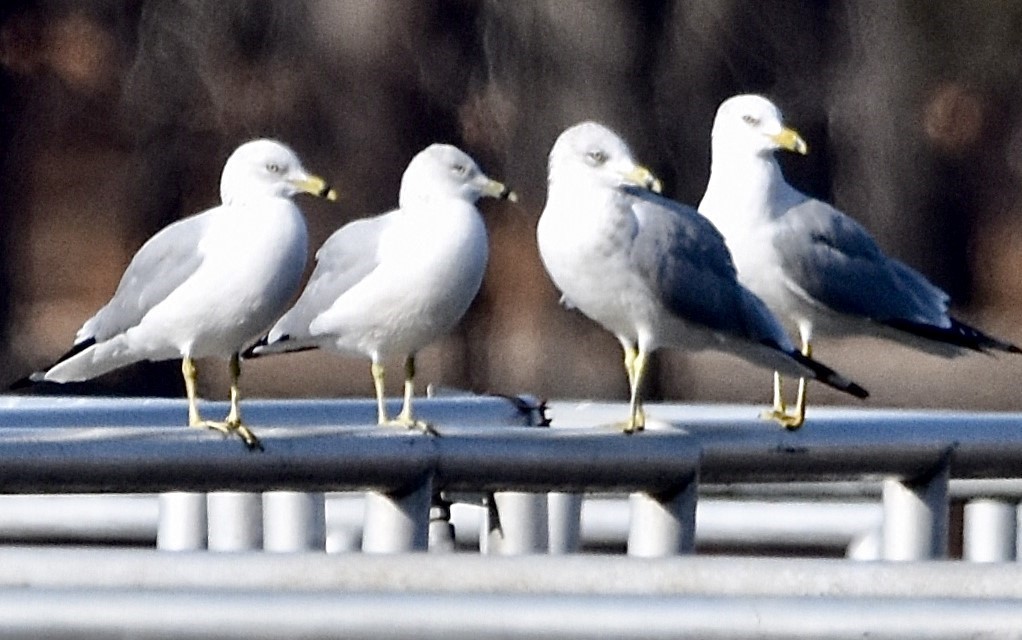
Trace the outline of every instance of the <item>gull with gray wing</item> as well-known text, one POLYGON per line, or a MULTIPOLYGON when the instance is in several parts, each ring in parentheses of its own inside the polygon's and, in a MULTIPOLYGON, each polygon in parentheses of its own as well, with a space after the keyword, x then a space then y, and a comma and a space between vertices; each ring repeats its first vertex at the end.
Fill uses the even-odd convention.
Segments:
POLYGON ((483 196, 515 200, 517 196, 501 183, 487 177, 472 158, 452 145, 433 144, 412 158, 401 180, 398 208, 377 216, 352 222, 335 232, 316 253, 317 265, 306 287, 294 306, 271 328, 265 340, 250 351, 252 356, 317 348, 369 357, 378 406, 378 423, 429 429, 414 417, 412 407, 416 352, 453 329, 468 309, 480 288, 488 258, 487 232, 475 203, 483 196), (396 420, 388 417, 384 400, 384 360, 392 355, 405 358, 404 405, 396 420))
POLYGON ((615 335, 624 350, 624 363, 630 387, 630 412, 623 429, 627 433, 642 429, 646 419, 639 396, 649 354, 660 347, 726 351, 758 365, 812 378, 861 398, 867 391, 798 351, 762 301, 739 283, 725 241, 710 223, 690 207, 657 195, 659 183, 647 169, 637 164, 625 142, 612 130, 593 122, 583 122, 561 133, 550 152, 548 199, 536 230, 542 261, 554 283, 572 305, 615 335))
MULTIPOLYGON (((774 153, 780 149, 806 154, 807 145, 795 130, 785 126, 779 108, 759 95, 738 95, 721 103, 713 125, 711 175, 699 209, 721 231, 732 253, 740 281, 764 300, 774 313, 797 326, 805 356, 812 353, 812 337, 817 333, 836 335, 861 334, 886 338, 947 358, 970 352, 1021 352, 1017 347, 986 334, 950 316, 948 295, 910 267, 884 254, 869 233, 857 222, 826 203, 803 194, 786 182, 774 153)), ((774 406, 769 415, 793 429, 805 421, 805 379, 800 380, 795 410, 789 412, 783 399, 780 374, 774 373, 774 406)))
POLYGON ((142 245, 129 264, 111 300, 79 329, 72 349, 46 370, 32 375, 31 381, 69 382, 89 379, 137 361, 182 358, 182 369, 188 400, 188 424, 239 435, 249 448, 260 448, 258 438, 242 423, 239 404, 240 352, 264 333, 285 310, 300 284, 307 257, 307 233, 303 215, 291 198, 300 192, 336 200, 336 193, 320 178, 306 172, 293 150, 278 142, 261 138, 239 146, 226 161, 221 178, 221 205, 168 225, 142 245), (231 409, 225 421, 203 420, 197 406, 195 358, 229 359, 231 409))

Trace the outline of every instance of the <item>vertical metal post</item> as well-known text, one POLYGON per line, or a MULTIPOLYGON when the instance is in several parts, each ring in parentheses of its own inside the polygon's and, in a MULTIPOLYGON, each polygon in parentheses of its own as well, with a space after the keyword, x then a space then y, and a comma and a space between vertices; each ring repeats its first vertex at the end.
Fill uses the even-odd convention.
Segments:
POLYGON ((655 495, 645 493, 635 493, 630 495, 630 519, 627 549, 628 556, 641 557, 658 557, 693 553, 695 548, 695 525, 698 496, 698 478, 693 478, 674 493, 655 495))
POLYGON ((428 547, 431 552, 449 553, 455 551, 455 534, 454 527, 451 521, 450 502, 443 499, 440 495, 435 495, 429 511, 429 522, 428 547))
POLYGON ((170 492, 159 495, 159 510, 157 534, 157 548, 161 550, 176 551, 196 550, 207 549, 207 500, 205 493, 170 492))
POLYGON ((1015 556, 1017 561, 1022 561, 1022 504, 1018 504, 1016 511, 1016 521, 1017 525, 1016 532, 1016 543, 1015 556))
POLYGON ((486 552, 504 555, 518 555, 544 553, 548 550, 548 539, 549 535, 547 493, 538 493, 508 492, 496 492, 489 508, 490 520, 484 534, 488 535, 486 552))
POLYGON ((1016 555, 1017 513, 1016 505, 1003 500, 989 499, 973 499, 966 503, 964 509, 963 542, 963 559, 975 562, 1004 562, 1013 561, 1016 555))
POLYGON ((263 548, 268 551, 287 552, 314 550, 325 551, 326 528, 325 523, 325 501, 323 492, 312 492, 275 491, 263 494, 263 548))
POLYGON ((580 545, 581 512, 583 499, 582 494, 572 494, 555 492, 548 494, 548 512, 549 524, 548 533, 550 554, 565 554, 578 552, 580 545))
POLYGON ((237 492, 216 492, 208 494, 208 546, 211 551, 239 551, 258 550, 262 549, 263 535, 262 497, 260 493, 237 492))
POLYGON ((948 501, 949 465, 946 461, 932 473, 922 478, 905 481, 890 479, 884 481, 882 495, 884 519, 883 530, 883 559, 897 561, 932 559, 945 557, 947 553, 949 517, 948 501))
POLYGON ((406 492, 387 494, 376 492, 368 492, 366 496, 362 551, 372 553, 393 553, 409 551, 424 551, 428 549, 430 508, 432 500, 432 478, 428 475, 416 486, 406 492))

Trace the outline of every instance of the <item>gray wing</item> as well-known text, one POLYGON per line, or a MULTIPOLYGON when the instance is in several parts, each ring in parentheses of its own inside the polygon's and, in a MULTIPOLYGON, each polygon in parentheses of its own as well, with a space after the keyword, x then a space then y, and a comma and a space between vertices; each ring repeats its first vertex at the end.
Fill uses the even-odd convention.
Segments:
POLYGON ((274 343, 284 337, 290 339, 300 339, 308 336, 309 325, 317 316, 327 309, 343 294, 371 273, 379 264, 377 254, 379 239, 385 228, 393 222, 396 210, 375 217, 353 221, 344 226, 329 237, 316 254, 316 266, 303 292, 292 308, 279 320, 269 333, 267 342, 274 343))
POLYGON ((761 301, 738 282, 734 265, 723 238, 715 227, 693 208, 653 194, 632 192, 635 196, 633 210, 639 222, 639 230, 633 245, 633 262, 668 309, 688 321, 700 324, 714 331, 760 342, 770 343, 787 350, 791 345, 784 331, 761 301))
POLYGON ((131 260, 111 300, 83 325, 76 336, 76 344, 92 339, 98 342, 104 341, 137 325, 146 314, 175 290, 197 270, 203 260, 197 250, 202 234, 207 225, 209 210, 170 224, 150 238, 139 250, 131 260))
POLYGON ((855 221, 822 201, 809 198, 790 209, 778 219, 773 241, 782 258, 782 268, 794 287, 803 291, 816 301, 838 312, 890 323, 900 321, 945 326, 949 321, 947 316, 948 296, 920 274, 906 265, 884 255, 868 232, 855 221))

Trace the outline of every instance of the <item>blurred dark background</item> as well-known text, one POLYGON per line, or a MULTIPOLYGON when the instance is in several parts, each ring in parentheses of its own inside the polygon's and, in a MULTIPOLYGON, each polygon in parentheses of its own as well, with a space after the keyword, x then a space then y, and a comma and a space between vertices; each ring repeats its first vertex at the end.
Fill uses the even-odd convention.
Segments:
MULTIPOLYGON (((273 136, 292 144, 310 170, 325 176, 343 192, 338 204, 302 199, 315 249, 339 225, 394 207, 401 173, 413 154, 434 140, 455 143, 474 156, 489 174, 514 186, 521 202, 483 205, 493 250, 484 289, 458 331, 420 354, 420 381, 440 386, 554 398, 624 398, 626 388, 617 341, 586 319, 562 308, 539 262, 533 231, 545 199, 546 154, 559 131, 583 119, 598 119, 621 132, 677 200, 697 204, 708 176, 710 125, 718 103, 734 93, 761 92, 775 100, 811 145, 809 157, 782 157, 790 182, 835 204, 868 226, 888 252, 910 263, 952 294, 958 315, 1002 337, 1022 343, 1022 232, 1019 227, 1022 153, 1022 4, 994 1, 580 0, 265 0, 9 0, 0 7, 0 361, 8 383, 48 363, 68 348, 78 327, 109 298, 132 254, 148 236, 171 221, 216 204, 221 163, 237 144, 252 137, 273 136)), ((857 339, 819 342, 815 355, 872 390, 871 405, 1021 409, 1022 359, 972 356, 949 362, 887 343, 857 339)), ((657 399, 767 402, 770 374, 724 355, 669 353, 658 358, 649 393, 657 399)), ((258 396, 370 395, 367 361, 314 353, 262 359, 245 366, 243 391, 258 396)), ((64 391, 180 395, 179 363, 137 366, 64 391)), ((226 366, 205 362, 203 392, 212 399, 224 396, 226 366)), ((816 399, 845 402, 844 398, 819 388, 816 399)))

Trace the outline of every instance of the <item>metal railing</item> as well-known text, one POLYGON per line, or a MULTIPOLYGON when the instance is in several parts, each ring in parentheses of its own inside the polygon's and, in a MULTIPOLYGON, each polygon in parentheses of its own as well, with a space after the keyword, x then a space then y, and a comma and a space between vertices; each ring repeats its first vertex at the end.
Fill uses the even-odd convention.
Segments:
POLYGON ((44 549, 0 553, 0 601, 20 603, 12 611, 0 607, 0 635, 12 637, 107 637, 113 628, 151 637, 159 620, 173 637, 480 637, 492 634, 515 637, 707 637, 760 637, 766 630, 783 637, 958 637, 964 629, 1008 637, 1022 631, 1022 574, 1018 564, 866 564, 861 571, 846 561, 672 558, 693 551, 699 495, 773 499, 833 495, 880 498, 879 558, 922 561, 947 556, 950 499, 965 499, 965 556, 981 561, 1014 558, 1022 456, 1022 415, 816 409, 802 430, 789 433, 759 420, 751 407, 650 406, 647 432, 627 437, 609 425, 621 417, 620 404, 552 403, 553 428, 539 428, 541 409, 527 402, 497 398, 437 398, 420 402, 422 416, 437 425, 438 436, 368 426, 374 405, 360 401, 247 402, 247 417, 267 447, 264 453, 248 453, 238 442, 177 425, 185 406, 179 401, 23 399, 0 404, 0 492, 29 494, 90 493, 160 493, 159 546, 164 549, 277 550, 325 549, 326 491, 365 491, 361 549, 380 554, 229 554, 110 551, 117 558, 99 556, 78 582, 38 578, 47 562, 74 564, 44 549), (583 496, 630 494, 624 539, 630 558, 525 555, 492 565, 498 558, 407 551, 452 550, 450 502, 467 501, 484 505, 479 546, 492 555, 571 551, 578 546, 583 496), (312 579, 311 562, 336 577, 347 563, 384 581, 312 579), (274 570, 321 586, 307 591, 257 577, 274 570), (274 622, 226 613, 245 602, 282 618, 274 622), (68 620, 54 623, 52 602, 66 596, 68 620), (718 576, 681 588, 678 580, 701 571, 718 576), (182 564, 153 582, 153 562, 182 564), (143 595, 151 590, 167 608, 155 612, 143 595), (187 620, 167 619, 166 612, 199 611, 187 620), (390 629, 396 616, 417 624, 390 629), (225 584, 234 571, 246 586, 225 584), (213 608, 201 603, 213 593, 220 602, 213 608), (621 592, 628 579, 645 586, 621 592), (225 623, 232 631, 215 634, 210 630, 225 623), (498 611, 531 612, 511 619, 498 611))

